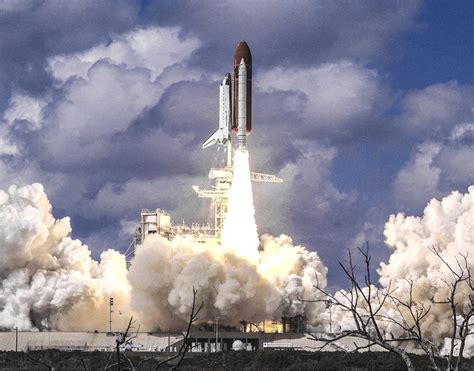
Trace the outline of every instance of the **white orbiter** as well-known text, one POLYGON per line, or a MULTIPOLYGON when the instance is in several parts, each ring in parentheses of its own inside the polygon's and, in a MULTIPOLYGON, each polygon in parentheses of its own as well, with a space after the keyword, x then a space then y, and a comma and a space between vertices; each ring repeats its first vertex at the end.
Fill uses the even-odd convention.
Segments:
POLYGON ((214 144, 222 145, 226 145, 230 141, 230 137, 232 122, 231 79, 230 73, 227 73, 224 78, 220 85, 219 90, 219 126, 217 130, 202 144, 202 148, 206 148, 214 144))

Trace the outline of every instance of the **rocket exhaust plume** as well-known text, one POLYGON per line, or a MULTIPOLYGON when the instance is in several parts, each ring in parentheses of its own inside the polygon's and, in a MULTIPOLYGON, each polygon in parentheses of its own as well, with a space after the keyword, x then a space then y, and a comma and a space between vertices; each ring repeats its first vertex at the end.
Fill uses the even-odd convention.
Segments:
POLYGON ((128 275, 131 286, 131 304, 145 329, 182 329, 186 322, 192 302, 192 287, 198 288, 198 300, 205 303, 200 315, 201 322, 211 321, 218 315, 221 325, 239 327, 241 321, 258 323, 264 320, 279 320, 284 316, 304 315, 310 323, 318 323, 319 314, 324 311, 324 305, 320 303, 302 303, 301 298, 312 300, 318 298, 313 289, 318 279, 320 285, 326 286, 326 269, 315 252, 310 252, 302 246, 294 246, 291 239, 287 236, 274 237, 267 235, 262 236, 262 245, 263 251, 259 253, 261 263, 257 264, 226 249, 217 248, 208 244, 198 244, 179 238, 169 241, 159 236, 151 235, 137 250, 128 275))
POLYGON ((132 287, 131 294, 132 307, 140 316, 146 328, 179 329, 184 326, 192 303, 192 287, 198 289, 198 299, 205 303, 199 317, 205 322, 218 316, 223 325, 238 327, 241 320, 256 323, 266 320, 279 320, 283 316, 303 315, 312 323, 317 323, 319 315, 325 307, 320 303, 305 303, 301 299, 315 300, 319 295, 312 289, 316 282, 325 287, 327 270, 315 252, 310 252, 300 246, 293 246, 291 238, 283 235, 277 238, 267 235, 262 236, 262 251, 259 251, 259 240, 255 218, 249 163, 249 154, 247 150, 237 149, 234 155, 234 171, 227 214, 223 230, 221 247, 210 244, 198 244, 176 237, 172 242, 161 237, 151 236, 137 250, 128 275, 132 287))
MULTIPOLYGON (((387 264, 382 263, 379 270, 381 284, 387 286, 390 280, 401 288, 401 295, 406 294, 403 290, 407 285, 407 280, 413 281, 414 285, 415 300, 429 306, 433 296, 435 302, 445 301, 449 294, 447 282, 452 285, 455 279, 453 272, 429 249, 436 248, 441 256, 456 272, 462 271, 457 262, 462 261, 462 255, 466 256, 467 269, 474 271, 474 185, 471 185, 465 195, 455 191, 440 200, 432 199, 425 208, 422 216, 418 217, 401 214, 391 215, 385 226, 384 235, 392 253, 387 264)), ((452 316, 449 306, 440 304, 433 306, 425 321, 425 325, 429 334, 438 344, 442 343, 445 337, 452 337, 452 328, 450 320, 452 316)), ((457 300, 459 304, 459 310, 466 310, 474 301, 474 293, 466 282, 462 282, 459 286, 457 300)), ((474 355, 474 338, 470 336, 466 345, 466 351, 468 355, 474 355)))
MULTIPOLYGON (((112 249, 102 253, 100 262, 94 261, 87 246, 70 238, 71 229, 68 217, 58 220, 53 217, 50 204, 40 184, 21 187, 11 186, 7 192, 0 191, 0 251, 3 257, 0 263, 0 328, 79 330, 105 329, 107 325, 107 300, 114 296, 116 307, 126 314, 113 320, 117 327, 132 311, 146 330, 167 329, 181 329, 187 318, 192 299, 192 286, 199 289, 199 299, 206 303, 201 319, 206 320, 218 316, 223 325, 238 326, 240 320, 258 322, 264 319, 278 319, 284 316, 304 315, 310 325, 327 321, 322 303, 302 303, 301 298, 311 300, 318 299, 312 285, 326 286, 326 269, 316 253, 294 244, 288 236, 273 237, 266 234, 260 238, 261 251, 257 250, 255 222, 243 227, 237 221, 235 230, 247 228, 253 236, 245 247, 239 250, 243 242, 237 242, 229 249, 177 239, 170 241, 153 235, 138 247, 127 274, 124 256, 112 249)), ((390 261, 380 267, 381 284, 386 286, 389 279, 403 290, 406 277, 414 281, 416 301, 429 305, 431 293, 439 301, 446 297, 446 287, 442 281, 443 277, 450 279, 450 274, 435 256, 429 253, 429 247, 436 246, 445 260, 455 265, 458 254, 471 252, 474 247, 474 185, 465 195, 455 192, 440 201, 433 200, 428 204, 422 217, 398 215, 390 217, 385 228, 386 243, 393 249, 390 261)), ((431 337, 441 346, 450 335, 450 309, 443 305, 434 305, 425 323, 431 337)), ((350 329, 351 320, 346 313, 333 307, 333 329, 350 329)), ((248 153, 235 153, 244 177, 236 176, 236 184, 248 175, 248 153)), ((393 316, 394 309, 387 303, 382 313, 393 316)), ((468 301, 473 293, 462 289, 462 297, 468 301)), ((474 354, 472 339, 466 346, 468 354, 474 354)), ((469 267, 474 267, 473 254, 468 254, 469 267)), ((386 328, 395 334, 396 328, 386 328)))
POLYGON ((238 255, 246 258, 253 262, 258 262, 258 251, 259 241, 255 219, 255 210, 254 208, 249 165, 249 154, 247 150, 236 150, 234 157, 234 171, 227 216, 224 225, 222 239, 223 247, 232 250, 238 255))
MULTIPOLYGON (((7 192, 0 191, 0 252, 3 258, 0 262, 0 329, 10 329, 17 327, 21 330, 50 329, 65 330, 106 330, 108 323, 108 299, 113 296, 115 308, 124 314, 113 319, 113 328, 124 327, 132 312, 144 330, 171 329, 180 330, 187 319, 192 299, 192 286, 198 288, 199 300, 206 302, 201 318, 205 321, 219 315, 222 325, 239 326, 239 321, 259 322, 264 319, 279 319, 283 315, 305 314, 309 321, 316 321, 322 308, 297 301, 302 294, 311 299, 316 271, 320 282, 325 282, 326 270, 316 253, 307 251, 304 247, 293 245, 289 237, 262 236, 263 251, 259 254, 255 223, 235 224, 236 230, 249 229, 253 236, 247 244, 243 239, 232 244, 232 249, 218 248, 214 245, 193 243, 179 238, 169 241, 160 237, 150 236, 137 250, 128 272, 126 266, 125 257, 117 251, 109 250, 102 253, 100 262, 94 261, 87 246, 70 237, 71 229, 69 218, 55 219, 52 214, 52 207, 40 183, 22 187, 11 186, 7 192), (262 263, 256 264, 259 255, 262 263), (239 252, 240 244, 246 245, 239 252)), ((248 154, 237 155, 246 182, 241 182, 248 187, 248 154)), ((244 215, 253 215, 253 207, 250 196, 244 215)))

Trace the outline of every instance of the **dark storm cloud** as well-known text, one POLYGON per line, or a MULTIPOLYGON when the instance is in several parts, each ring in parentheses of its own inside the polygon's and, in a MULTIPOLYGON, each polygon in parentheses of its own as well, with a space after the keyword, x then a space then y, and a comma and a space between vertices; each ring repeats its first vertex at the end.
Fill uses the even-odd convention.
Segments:
POLYGON ((253 114, 254 133, 249 136, 249 142, 253 149, 251 161, 256 171, 265 171, 276 173, 288 163, 294 162, 301 156, 301 152, 294 140, 301 138, 301 131, 297 128, 302 125, 301 119, 291 110, 285 109, 285 103, 294 93, 282 92, 269 93, 257 92, 253 96, 253 101, 254 107, 258 107, 253 114))
POLYGON ((182 44, 184 52, 177 51, 179 44, 174 38, 174 30, 150 28, 112 37, 108 46, 100 43, 82 53, 65 54, 48 60, 48 72, 57 77, 54 87, 38 98, 15 93, 12 97, 2 123, 7 130, 4 137, 13 139, 20 152, 10 161, 3 161, 5 174, 16 173, 16 177, 1 177, 5 181, 25 182, 38 181, 44 183, 59 214, 72 215, 79 236, 99 232, 105 222, 117 228, 121 219, 136 216, 137 210, 155 203, 157 189, 163 196, 163 206, 174 210, 177 202, 169 195, 178 188, 169 186, 172 182, 184 184, 184 179, 192 183, 188 174, 196 174, 205 163, 209 163, 209 153, 200 152, 198 145, 205 135, 200 125, 206 124, 210 127, 204 108, 199 111, 182 98, 190 91, 202 98, 201 105, 205 106, 204 97, 214 95, 216 88, 207 82, 186 85, 183 80, 187 78, 199 81, 200 76, 182 74, 188 46, 197 47, 194 40, 182 44), (166 107, 176 107, 176 110, 164 110, 159 102, 162 97, 167 103, 166 107), (158 187, 150 188, 148 193, 138 190, 149 183, 158 187), (30 169, 22 179, 18 170, 21 166, 30 169), (158 45, 162 48, 142 48, 144 44, 158 45), (118 197, 121 208, 115 207, 118 197), (101 206, 109 208, 105 214, 101 206), (160 178, 168 179, 162 185, 160 178), (133 192, 140 197, 131 197, 133 192), (168 46, 159 44, 167 41, 168 46), (33 113, 32 107, 38 107, 33 113), (200 130, 200 139, 196 134, 200 130))
POLYGON ((361 217, 364 212, 362 197, 354 191, 348 192, 340 191, 331 181, 331 176, 334 160, 337 155, 337 149, 319 143, 313 140, 300 140, 298 148, 301 155, 293 162, 289 162, 277 173, 285 182, 281 184, 269 185, 255 185, 256 220, 260 233, 269 232, 273 234, 286 233, 293 237, 297 243, 301 243, 318 252, 323 258, 325 265, 329 267, 329 275, 331 279, 336 278, 338 263, 343 257, 345 250, 353 239, 357 230, 362 228, 364 221, 361 217))
MULTIPOLYGON (((102 135, 88 127, 79 128, 79 136, 69 129, 61 127, 56 121, 57 109, 43 119, 44 127, 39 130, 17 135, 16 142, 23 150, 24 155, 28 158, 34 158, 43 171, 66 175, 72 181, 78 177, 85 180, 86 198, 94 197, 106 183, 123 184, 131 179, 148 180, 164 177, 202 175, 206 173, 213 156, 213 152, 200 150, 200 144, 204 139, 207 132, 214 129, 214 120, 209 120, 208 112, 196 109, 193 105, 187 104, 188 100, 183 98, 192 92, 201 97, 199 105, 206 101, 206 95, 212 101, 216 93, 215 87, 207 83, 178 83, 165 90, 162 98, 167 108, 163 108, 162 100, 156 105, 139 113, 137 117, 127 123, 128 127, 123 130, 102 135)), ((114 114, 108 122, 97 121, 97 125, 113 125, 116 118, 114 114)), ((112 111, 116 110, 115 103, 105 108, 112 111)), ((105 102, 98 102, 102 107, 105 102)))
POLYGON ((51 77, 46 70, 46 58, 55 54, 69 53, 88 48, 97 43, 109 40, 111 32, 122 32, 132 27, 136 24, 139 8, 137 3, 132 1, 99 1, 87 0, 83 1, 37 0, 21 1, 1 2, 0 7, 0 79, 11 88, 17 88, 26 90, 33 94, 43 93, 51 84, 51 77))
POLYGON ((448 81, 450 82, 434 84, 424 88, 412 91, 404 96, 401 103, 401 114, 396 121, 396 126, 414 137, 420 138, 437 138, 441 139, 449 137, 453 128, 457 125, 474 119, 473 109, 474 95, 474 90, 473 86, 460 84, 456 81, 448 81))
POLYGON ((214 130, 218 113, 218 81, 206 81, 193 82, 185 81, 176 83, 169 87, 163 95, 158 104, 154 110, 156 116, 147 121, 154 127, 153 121, 165 131, 173 135, 190 135, 194 140, 190 143, 194 147, 202 142, 202 137, 206 129, 209 131, 214 130))
POLYGON ((406 93, 401 102, 401 114, 394 119, 394 126, 400 130, 400 137, 408 137, 413 146, 409 149, 410 156, 398 170, 393 185, 394 204, 402 211, 413 214, 417 214, 421 212, 427 201, 434 197, 441 197, 453 190, 464 191, 472 182, 472 174, 474 170, 471 161, 462 161, 471 157, 474 153, 468 139, 472 130, 474 119, 473 111, 474 91, 472 86, 462 85, 455 81, 440 83, 406 93))
POLYGON ((214 66, 228 69, 234 47, 241 38, 247 40, 251 48, 259 52, 254 54, 255 70, 268 66, 287 64, 306 65, 343 58, 351 58, 367 60, 386 58, 386 54, 401 33, 412 30, 415 26, 414 19, 422 3, 418 1, 394 2, 378 1, 247 1, 181 1, 177 3, 173 1, 150 2, 144 7, 143 16, 151 21, 156 20, 162 24, 181 26, 185 32, 191 32, 206 40, 206 46, 196 54, 195 63, 204 68, 214 66))
POLYGON ((376 71, 362 64, 349 61, 340 61, 333 63, 327 63, 309 67, 293 68, 272 68, 258 75, 256 81, 256 87, 267 93, 284 92, 289 94, 286 100, 278 109, 286 109, 292 112, 292 122, 297 119, 291 129, 304 138, 316 138, 334 143, 352 142, 367 138, 367 132, 376 133, 384 130, 385 125, 381 122, 380 117, 392 101, 390 89, 382 77, 376 71))

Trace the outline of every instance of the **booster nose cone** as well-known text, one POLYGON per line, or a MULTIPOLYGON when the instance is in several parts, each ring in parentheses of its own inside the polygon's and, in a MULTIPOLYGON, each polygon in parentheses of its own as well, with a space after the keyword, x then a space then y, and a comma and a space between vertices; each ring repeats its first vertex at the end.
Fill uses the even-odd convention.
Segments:
POLYGON ((252 63, 252 59, 249 47, 247 43, 243 40, 238 44, 238 45, 235 52, 234 65, 239 65, 242 59, 243 58, 246 65, 251 65, 252 63))

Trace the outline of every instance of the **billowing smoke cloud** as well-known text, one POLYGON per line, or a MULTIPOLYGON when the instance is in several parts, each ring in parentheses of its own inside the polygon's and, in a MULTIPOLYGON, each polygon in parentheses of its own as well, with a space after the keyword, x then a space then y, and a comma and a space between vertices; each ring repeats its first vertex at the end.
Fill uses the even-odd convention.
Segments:
POLYGON ((265 234, 261 239, 262 250, 259 254, 258 264, 223 247, 194 243, 178 238, 171 242, 159 236, 151 236, 137 250, 129 271, 129 278, 131 285, 131 302, 134 310, 138 312, 145 328, 158 327, 162 329, 181 328, 188 317, 192 302, 192 287, 198 288, 198 300, 204 302, 204 308, 199 317, 204 321, 211 320, 217 316, 223 325, 238 326, 241 320, 257 323, 266 319, 278 320, 283 316, 292 316, 300 314, 306 316, 309 322, 318 322, 317 314, 323 310, 320 304, 303 302, 299 299, 315 299, 314 286, 318 278, 320 284, 325 286, 327 270, 315 252, 310 252, 301 246, 294 246, 288 236, 273 237, 265 234))
MULTIPOLYGON (((474 271, 474 185, 464 194, 455 191, 441 200, 433 199, 427 204, 421 217, 406 215, 402 213, 391 215, 385 226, 384 234, 386 243, 393 251, 387 263, 382 263, 378 271, 380 275, 380 284, 385 288, 390 287, 394 291, 392 295, 408 304, 410 285, 412 285, 414 306, 430 308, 428 315, 420 322, 426 340, 430 340, 442 351, 447 351, 453 329, 451 306, 442 303, 449 298, 451 286, 456 279, 454 272, 467 274, 468 270, 474 271), (439 255, 434 252, 435 248, 439 255)), ((395 337, 407 336, 403 329, 392 321, 386 319, 392 318, 402 324, 402 317, 393 300, 387 300, 379 313, 379 325, 384 332, 395 337)), ((455 298, 459 324, 461 320, 461 313, 467 313, 474 300, 474 293, 465 281, 458 284, 455 298)), ((355 325, 350 313, 338 307, 332 307, 333 331, 354 330, 355 325)), ((372 286, 371 295, 372 303, 380 303, 384 292, 372 286)), ((474 340, 472 336, 467 338, 464 354, 468 356, 474 354, 474 340)), ((348 304, 348 292, 340 291, 335 294, 337 299, 348 304)), ((363 307, 365 303, 360 303, 359 313, 369 315, 367 308, 363 307)), ((410 316, 402 306, 401 311, 411 324, 410 316)), ((323 315, 328 322, 328 311, 323 315)), ((366 286, 364 291, 367 296, 369 291, 366 286)))
POLYGON ((71 228, 69 218, 55 219, 52 214, 52 208, 40 183, 22 187, 12 186, 5 192, 0 190, 0 251, 2 258, 0 262, 0 328, 10 328, 17 327, 22 330, 48 328, 68 329, 87 328, 105 329, 107 310, 106 303, 109 297, 115 297, 125 311, 128 300, 128 283, 125 278, 126 267, 124 257, 115 251, 109 250, 102 253, 100 264, 91 259, 90 250, 78 240, 73 240, 70 236, 71 228))
POLYGON ((234 155, 234 171, 227 216, 224 223, 222 247, 211 243, 202 244, 194 243, 178 237, 171 242, 161 237, 150 237, 137 250, 130 269, 129 277, 132 288, 132 306, 145 321, 145 327, 182 328, 191 309, 193 288, 198 289, 199 299, 205 303, 200 317, 204 322, 218 317, 221 324, 235 327, 242 321, 257 323, 265 319, 278 320, 283 316, 303 315, 312 323, 317 322, 317 314, 323 310, 320 304, 305 301, 316 299, 313 286, 319 283, 325 288, 327 270, 315 252, 310 252, 300 246, 293 246, 291 238, 283 235, 277 238, 267 235, 262 236, 260 243, 257 232, 249 166, 249 153, 245 150, 235 150, 234 155))
POLYGON ((422 217, 405 216, 404 214, 391 215, 389 220, 386 224, 384 233, 387 245, 394 250, 387 264, 382 264, 380 271, 382 284, 387 284, 388 279, 409 279, 416 280, 423 276, 432 277, 434 282, 440 272, 447 273, 440 259, 430 253, 430 248, 437 248, 445 260, 452 265, 457 263, 455 259, 460 257, 459 254, 471 253, 468 259, 470 265, 474 265, 474 258, 472 251, 474 244, 474 186, 470 186, 466 195, 455 191, 440 201, 435 199, 431 200, 426 207, 422 217))
MULTIPOLYGON (((186 323, 192 302, 192 287, 198 289, 198 300, 205 302, 200 318, 203 323, 217 317, 224 326, 238 326, 240 321, 257 323, 263 320, 272 320, 299 315, 305 316, 309 324, 327 326, 328 319, 322 303, 307 302, 320 298, 313 286, 325 287, 327 270, 316 253, 294 244, 289 236, 262 235, 255 259, 246 253, 239 254, 235 248, 208 243, 204 244, 192 242, 182 237, 169 241, 159 236, 149 236, 137 250, 128 272, 123 254, 110 250, 103 252, 99 263, 94 261, 87 246, 70 238, 71 228, 69 218, 55 219, 45 192, 39 183, 22 187, 12 186, 5 192, 0 190, 0 250, 3 258, 0 262, 0 328, 77 330, 106 329, 109 297, 114 297, 116 313, 120 311, 124 315, 114 318, 114 327, 122 326, 132 313, 137 316, 143 328, 150 330, 179 329, 186 323)), ((448 294, 448 287, 443 280, 452 281, 453 274, 430 249, 436 248, 443 259, 456 269, 460 254, 466 255, 469 269, 474 268, 474 185, 464 194, 454 192, 440 201, 434 199, 426 207, 422 217, 391 215, 385 227, 386 244, 394 250, 387 264, 382 264, 379 270, 381 286, 397 287, 397 295, 403 299, 407 292, 409 280, 413 282, 415 302, 432 307, 423 324, 423 331, 441 348, 452 331, 450 308, 444 304, 432 304, 445 300, 448 294)), ((332 307, 332 331, 352 329, 353 324, 345 311, 332 307)), ((468 286, 462 284, 458 298, 460 311, 467 306, 474 295, 468 286)), ((392 302, 388 301, 380 313, 391 318, 400 318, 392 302)), ((401 329, 388 321, 382 327, 388 333, 401 336, 401 329)), ((474 349, 471 339, 465 351, 471 355, 474 349)), ((373 288, 374 300, 380 292, 373 288)), ((343 301, 343 291, 335 294, 343 301)))
MULTIPOLYGON (((474 271, 474 186, 470 186, 465 195, 455 191, 441 200, 433 199, 427 204, 422 217, 407 216, 403 214, 391 215, 385 226, 384 234, 386 239, 386 243, 393 251, 387 264, 382 263, 379 272, 382 285, 387 286, 390 281, 399 288, 400 295, 407 291, 408 280, 413 281, 415 298, 419 304, 431 305, 431 310, 424 324, 426 333, 439 344, 443 343, 445 337, 450 336, 452 331, 451 314, 449 306, 445 304, 432 304, 433 300, 437 302, 444 301, 448 298, 449 288, 444 279, 449 283, 453 283, 455 278, 452 272, 432 250, 436 249, 442 259, 448 263, 452 269, 459 273, 464 264, 462 255, 467 256, 467 267, 474 271), (459 261, 462 267, 457 267, 459 261)), ((467 284, 461 282, 456 299, 459 303, 458 310, 467 309, 469 302, 474 300, 474 294, 467 284)), ((474 354, 474 342, 471 337, 470 347, 466 352, 474 354)))
POLYGON ((87 246, 70 237, 71 229, 69 218, 54 219, 52 207, 41 185, 35 184, 22 187, 11 186, 7 192, 0 191, 0 252, 2 256, 0 263, 0 328, 79 330, 105 329, 108 324, 108 298, 114 297, 114 328, 122 327, 132 313, 129 307, 130 302, 144 329, 179 329, 186 321, 192 301, 192 287, 198 289, 199 298, 206 304, 200 318, 209 321, 218 315, 222 324, 237 326, 240 320, 256 322, 266 319, 279 319, 283 316, 304 315, 313 323, 322 309, 319 304, 302 302, 301 299, 315 299, 313 286, 317 281, 325 286, 327 270, 315 252, 310 252, 301 246, 294 246, 289 236, 273 237, 265 234, 261 239, 261 250, 256 261, 236 253, 235 249, 220 247, 214 244, 197 244, 178 237, 172 241, 152 235, 137 250, 128 275, 124 256, 113 249, 103 252, 99 263, 93 260, 87 246))

